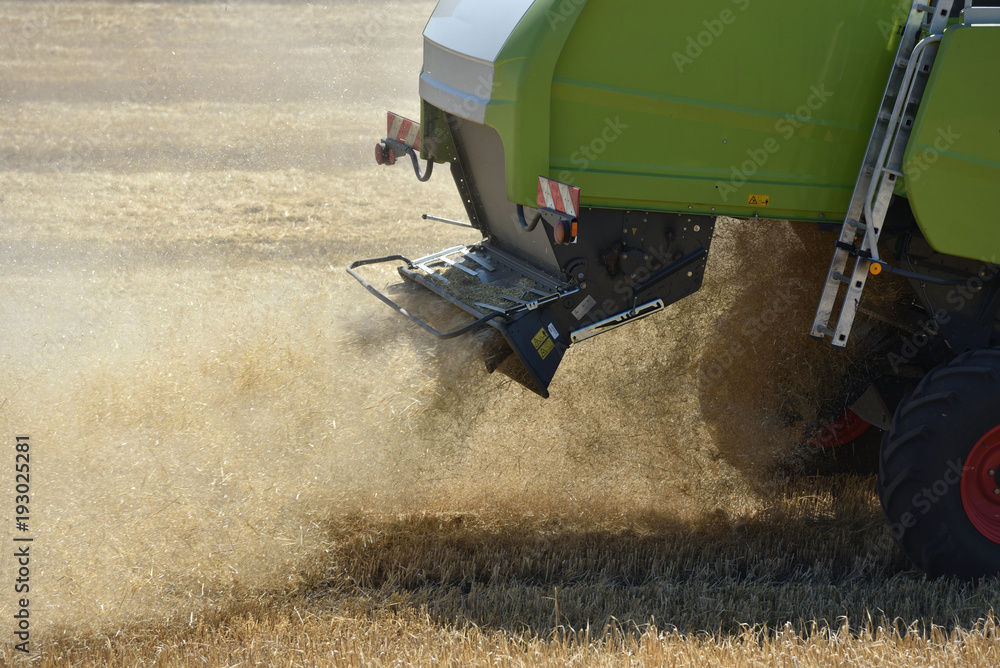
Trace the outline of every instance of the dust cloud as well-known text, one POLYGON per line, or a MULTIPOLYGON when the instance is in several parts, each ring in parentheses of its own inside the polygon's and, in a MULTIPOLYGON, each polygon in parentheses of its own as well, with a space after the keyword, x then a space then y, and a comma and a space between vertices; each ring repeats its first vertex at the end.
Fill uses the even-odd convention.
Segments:
MULTIPOLYGON (((302 563, 324 547, 323 523, 335 514, 465 510, 508 504, 558 513, 598 507, 614 512, 712 513, 735 503, 765 503, 749 491, 798 442, 812 396, 786 411, 785 380, 807 393, 822 353, 804 335, 802 315, 814 302, 812 277, 767 274, 756 266, 758 225, 770 225, 769 268, 794 274, 805 262, 780 263, 775 250, 785 248, 799 260, 822 240, 781 223, 721 221, 705 289, 664 313, 570 352, 545 401, 481 367, 475 337, 440 345, 381 305, 343 272, 349 260, 398 252, 416 254, 475 239, 418 219, 425 212, 463 219, 460 201, 445 173, 422 186, 402 166, 391 172, 368 165, 387 108, 415 115, 421 28, 434 3, 422 2, 41 3, 0 2, 0 57, 8 84, 0 102, 0 217, 0 286, 0 431, 4 440, 27 433, 32 441, 32 529, 37 561, 32 583, 32 613, 47 633, 146 619, 185 618, 239 590, 293 586, 302 563), (733 333, 733 317, 761 309, 778 312, 772 329, 733 333)), ((373 270, 380 287, 395 281, 390 270, 373 270)))

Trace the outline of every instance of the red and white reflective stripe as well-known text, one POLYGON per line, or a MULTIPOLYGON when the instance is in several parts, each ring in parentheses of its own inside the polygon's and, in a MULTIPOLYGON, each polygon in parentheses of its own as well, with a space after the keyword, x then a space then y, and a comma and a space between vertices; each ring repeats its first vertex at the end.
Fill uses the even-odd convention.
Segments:
POLYGON ((387 137, 395 140, 417 150, 420 150, 420 124, 410 120, 391 112, 388 112, 387 119, 387 137))
POLYGON ((537 206, 555 210, 573 217, 578 217, 580 197, 580 189, 539 176, 537 206))

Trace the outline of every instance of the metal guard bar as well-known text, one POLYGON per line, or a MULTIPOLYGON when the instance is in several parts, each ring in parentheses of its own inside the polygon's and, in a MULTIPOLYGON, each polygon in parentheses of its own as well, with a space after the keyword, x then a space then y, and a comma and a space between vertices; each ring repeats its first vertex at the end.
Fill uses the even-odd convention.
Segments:
POLYGON ((575 217, 551 208, 543 207, 537 209, 535 215, 530 223, 527 220, 524 211, 524 206, 518 203, 516 207, 517 220, 522 230, 526 232, 530 232, 534 230, 542 219, 542 214, 544 213, 568 222, 574 222, 578 219, 575 217))
POLYGON ((533 220, 529 223, 526 219, 524 212, 524 206, 520 204, 517 204, 516 209, 518 221, 521 229, 526 232, 531 232, 536 228, 542 217, 542 210, 537 210, 533 220))
POLYGON ((893 266, 882 260, 871 260, 875 264, 879 264, 883 270, 891 274, 918 281, 944 286, 958 286, 967 285, 969 279, 948 279, 906 270, 893 266))
POLYGON ((485 316, 464 327, 451 332, 441 332, 421 319, 411 314, 371 285, 355 270, 359 267, 396 261, 405 262, 410 269, 414 266, 408 258, 400 255, 394 255, 385 257, 354 261, 347 269, 347 272, 378 299, 440 339, 448 339, 460 337, 477 329, 494 319, 506 316, 505 312, 496 312, 485 316))
POLYGON ((433 173, 434 164, 434 160, 428 160, 425 171, 421 173, 419 161, 415 152, 412 148, 407 147, 406 153, 408 154, 411 159, 416 176, 420 182, 428 182, 433 173))

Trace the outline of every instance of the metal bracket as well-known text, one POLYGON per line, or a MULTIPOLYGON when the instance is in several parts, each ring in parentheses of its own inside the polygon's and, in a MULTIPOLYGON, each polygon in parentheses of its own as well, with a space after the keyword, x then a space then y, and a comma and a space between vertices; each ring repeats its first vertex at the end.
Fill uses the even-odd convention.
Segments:
POLYGON ((522 230, 526 232, 531 232, 536 228, 538 223, 542 220, 543 214, 551 216, 557 219, 572 223, 577 221, 577 217, 559 211, 554 209, 543 207, 537 209, 535 215, 529 224, 524 213, 524 206, 519 203, 516 207, 518 221, 522 230))
POLYGON ((411 159, 414 171, 419 181, 424 182, 428 181, 431 177, 433 173, 434 163, 433 159, 428 159, 426 169, 422 172, 420 168, 419 160, 414 149, 399 141, 389 138, 385 138, 376 147, 376 162, 381 165, 391 166, 394 165, 398 156, 404 154, 408 155, 411 159))
POLYGON ((883 430, 889 430, 893 414, 887 407, 880 393, 874 385, 870 385, 865 392, 850 408, 856 414, 867 422, 883 430))
POLYGON ((450 332, 441 332, 421 319, 411 314, 374 287, 356 271, 359 267, 396 261, 405 262, 408 268, 413 269, 417 266, 407 258, 400 255, 394 255, 385 257, 354 261, 347 269, 347 272, 378 299, 440 339, 447 339, 456 338, 471 332, 483 326, 493 319, 508 316, 507 312, 495 312, 488 314, 461 328, 450 332))

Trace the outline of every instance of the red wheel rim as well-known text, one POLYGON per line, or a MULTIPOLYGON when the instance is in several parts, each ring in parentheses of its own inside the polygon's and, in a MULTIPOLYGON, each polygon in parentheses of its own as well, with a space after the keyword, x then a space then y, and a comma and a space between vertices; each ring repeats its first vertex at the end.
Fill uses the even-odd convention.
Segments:
POLYGON ((961 493, 964 508, 970 521, 980 533, 993 542, 1000 543, 1000 425, 987 434, 975 445, 967 458, 963 469, 961 481, 961 493))
POLYGON ((868 431, 871 425, 851 410, 847 409, 843 415, 833 422, 826 425, 807 442, 815 447, 834 448, 852 442, 868 431))

